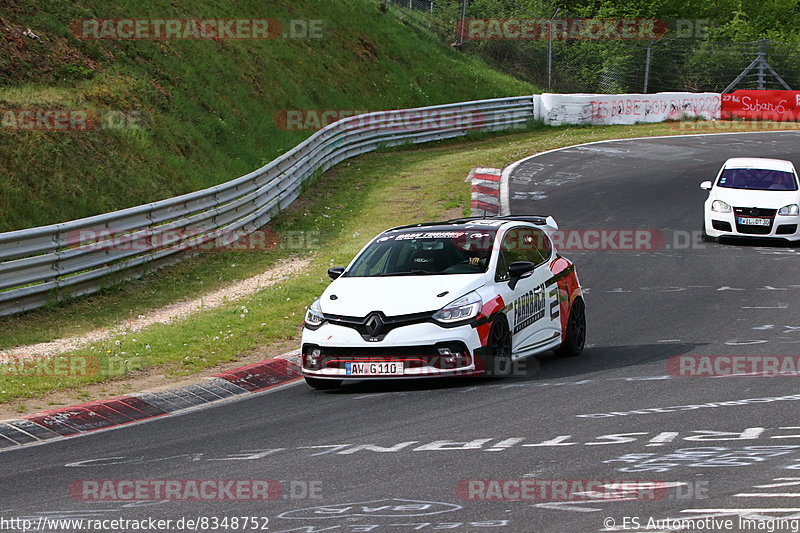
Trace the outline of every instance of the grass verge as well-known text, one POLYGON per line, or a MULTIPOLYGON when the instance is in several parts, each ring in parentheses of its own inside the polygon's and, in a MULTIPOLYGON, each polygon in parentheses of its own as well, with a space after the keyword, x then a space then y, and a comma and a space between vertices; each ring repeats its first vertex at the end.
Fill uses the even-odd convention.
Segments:
POLYGON ((0 4, 0 232, 70 220, 154 201, 212 186, 253 171, 299 143, 320 127, 320 111, 346 111, 396 109, 538 92, 532 85, 491 69, 484 61, 456 51, 428 32, 406 24, 371 0, 295 0, 282 2, 255 0, 206 0, 202 2, 178 2, 170 0, 123 0, 99 4, 92 0, 15 1, 0 4), (97 17, 105 19, 272 19, 320 21, 323 29, 318 38, 242 39, 83 39, 72 34, 76 22, 97 17), (69 110, 97 114, 99 122, 86 130, 26 130, 15 110, 69 110), (289 120, 289 111, 308 110, 299 120, 289 120))

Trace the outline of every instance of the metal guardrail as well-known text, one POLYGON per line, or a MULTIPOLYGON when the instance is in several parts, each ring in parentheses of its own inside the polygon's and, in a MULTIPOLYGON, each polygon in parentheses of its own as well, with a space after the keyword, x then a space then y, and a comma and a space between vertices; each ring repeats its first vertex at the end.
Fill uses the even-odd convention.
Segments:
POLYGON ((316 173, 325 171, 344 160, 381 148, 411 143, 422 143, 466 135, 470 131, 496 131, 522 126, 534 117, 534 97, 526 96, 476 101, 405 110, 370 113, 342 119, 316 132, 287 153, 249 174, 210 188, 148 204, 72 221, 0 234, 0 316, 18 313, 68 298, 92 293, 121 280, 138 277, 146 272, 180 260, 189 248, 194 249, 218 237, 221 232, 249 232, 262 227, 299 196, 302 184, 316 173), (134 240, 144 236, 151 245, 129 249, 113 245, 121 236, 134 240), (86 243, 74 238, 83 230, 100 236, 86 243), (158 235, 180 235, 178 239, 168 243, 158 235))

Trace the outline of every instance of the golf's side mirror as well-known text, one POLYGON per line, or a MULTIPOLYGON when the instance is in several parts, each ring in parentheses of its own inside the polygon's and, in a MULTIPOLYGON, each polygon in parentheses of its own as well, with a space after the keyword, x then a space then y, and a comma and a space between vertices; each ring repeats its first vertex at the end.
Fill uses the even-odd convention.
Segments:
POLYGON ((700 184, 700 188, 707 191, 712 189, 712 182, 710 181, 705 181, 700 184))
POLYGON ((332 267, 328 269, 328 274, 332 281, 340 277, 343 273, 345 269, 342 267, 332 267))

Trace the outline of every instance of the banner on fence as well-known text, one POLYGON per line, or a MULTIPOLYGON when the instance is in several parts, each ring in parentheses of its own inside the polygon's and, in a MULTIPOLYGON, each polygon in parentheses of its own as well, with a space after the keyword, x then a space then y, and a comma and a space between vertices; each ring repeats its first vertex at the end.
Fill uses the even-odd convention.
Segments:
POLYGON ((800 117, 800 91, 774 90, 737 90, 732 93, 722 94, 722 119, 737 119, 783 121, 798 121, 800 117))

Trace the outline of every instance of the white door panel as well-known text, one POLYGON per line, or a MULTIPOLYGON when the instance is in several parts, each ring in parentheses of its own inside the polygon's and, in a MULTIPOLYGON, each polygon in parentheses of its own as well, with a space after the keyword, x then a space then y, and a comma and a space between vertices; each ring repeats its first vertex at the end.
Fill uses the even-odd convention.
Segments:
POLYGON ((504 237, 501 251, 502 257, 498 264, 498 279, 504 279, 497 284, 503 298, 507 305, 507 317, 512 336, 512 351, 515 357, 525 357, 552 344, 560 335, 560 318, 558 313, 557 284, 548 282, 553 276, 547 265, 550 254, 550 244, 544 233, 537 229, 525 227, 510 229, 504 237), (508 264, 517 261, 529 261, 538 265, 531 274, 519 280, 513 290, 506 279, 503 275, 508 264))

